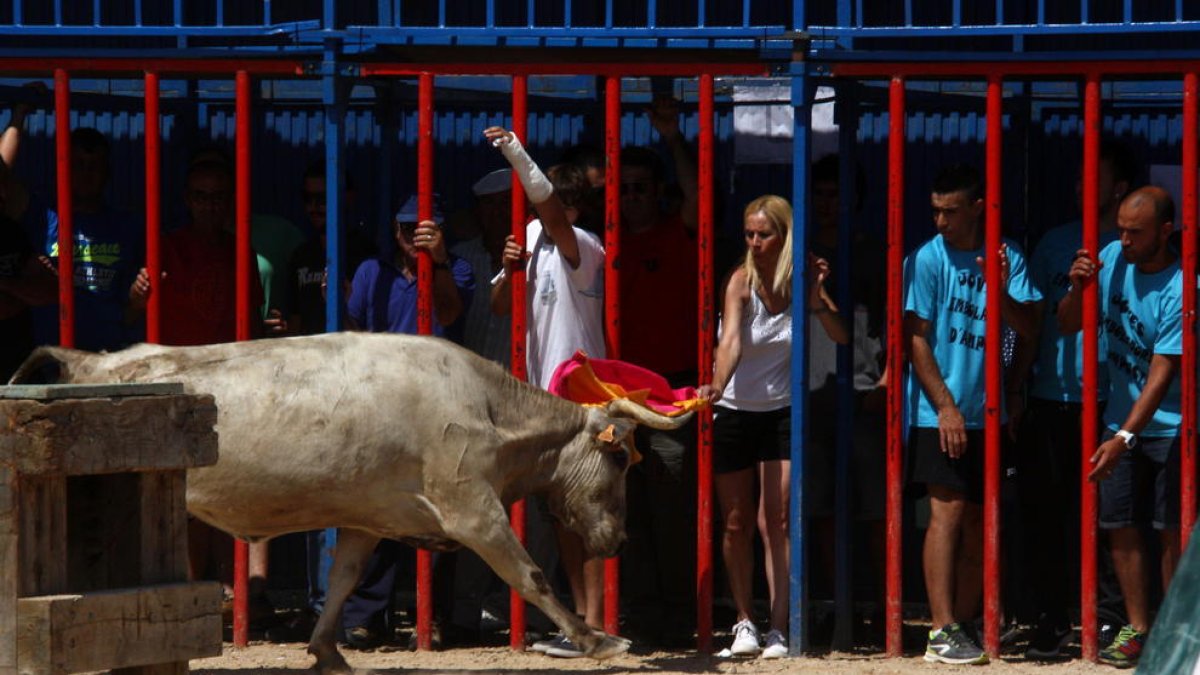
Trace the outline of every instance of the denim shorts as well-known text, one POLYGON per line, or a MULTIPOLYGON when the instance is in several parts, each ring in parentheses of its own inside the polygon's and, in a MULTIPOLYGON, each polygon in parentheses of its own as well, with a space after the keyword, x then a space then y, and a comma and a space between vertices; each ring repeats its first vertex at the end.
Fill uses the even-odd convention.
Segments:
MULTIPOLYGON (((1104 529, 1117 529, 1149 524, 1159 530, 1178 527, 1180 520, 1180 437, 1141 438, 1134 448, 1122 454, 1111 475, 1099 483, 1099 526, 1104 529)), ((1106 429, 1102 437, 1103 442, 1115 437, 1112 431, 1106 429)))

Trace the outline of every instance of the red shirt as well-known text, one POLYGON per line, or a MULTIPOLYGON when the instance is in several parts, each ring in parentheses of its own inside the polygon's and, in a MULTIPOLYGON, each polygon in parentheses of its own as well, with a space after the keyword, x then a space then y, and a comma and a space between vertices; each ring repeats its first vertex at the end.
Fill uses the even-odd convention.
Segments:
POLYGON ((640 233, 622 231, 618 266, 620 293, 620 358, 663 375, 697 370, 697 324, 698 260, 696 240, 687 230, 679 215, 665 216, 655 227, 640 233))
MULTIPOLYGON (((234 341, 236 337, 236 240, 234 234, 223 232, 216 237, 197 232, 189 226, 170 234, 164 239, 162 249, 162 268, 167 275, 161 283, 161 343, 168 345, 200 345, 234 341)), ((251 262, 251 311, 254 315, 263 302, 263 293, 256 266, 251 262)))

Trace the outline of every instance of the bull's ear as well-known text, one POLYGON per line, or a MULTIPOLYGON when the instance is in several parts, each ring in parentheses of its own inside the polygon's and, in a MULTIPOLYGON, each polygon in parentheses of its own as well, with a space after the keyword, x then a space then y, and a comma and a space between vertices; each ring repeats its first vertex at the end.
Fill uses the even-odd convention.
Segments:
POLYGON ((621 442, 631 435, 636 428, 636 423, 630 420, 617 418, 619 419, 610 419, 608 424, 596 435, 596 439, 602 443, 605 450, 616 451, 620 449, 621 442))

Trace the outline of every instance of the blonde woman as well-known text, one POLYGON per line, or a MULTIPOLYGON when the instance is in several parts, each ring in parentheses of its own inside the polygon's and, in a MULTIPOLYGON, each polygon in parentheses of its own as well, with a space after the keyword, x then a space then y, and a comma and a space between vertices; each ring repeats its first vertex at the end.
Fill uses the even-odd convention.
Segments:
MULTIPOLYGON (((733 655, 778 658, 787 655, 788 585, 789 561, 788 520, 790 453, 790 367, 792 328, 792 209, 787 201, 779 196, 765 195, 750 202, 744 212, 745 260, 731 275, 726 285, 712 385, 701 387, 700 394, 715 404, 713 467, 717 494, 723 518, 722 553, 737 614, 731 651, 733 655), (763 644, 752 616, 753 527, 756 523, 763 540, 770 605, 769 630, 763 644), (758 502, 754 500, 756 478, 760 486, 758 502)), ((836 340, 846 337, 833 304, 822 285, 829 268, 825 261, 813 258, 814 281, 808 307, 836 340)))

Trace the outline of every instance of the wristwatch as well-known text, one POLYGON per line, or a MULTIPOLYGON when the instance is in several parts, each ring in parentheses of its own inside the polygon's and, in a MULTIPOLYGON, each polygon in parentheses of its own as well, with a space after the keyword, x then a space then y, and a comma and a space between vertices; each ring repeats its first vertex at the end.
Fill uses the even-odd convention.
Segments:
POLYGON ((1136 435, 1129 431, 1122 429, 1115 432, 1114 436, 1122 439, 1125 445, 1126 449, 1132 449, 1137 445, 1138 439, 1136 435))

